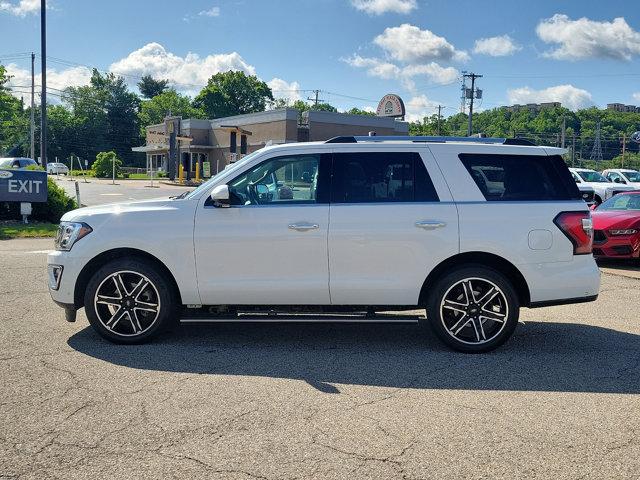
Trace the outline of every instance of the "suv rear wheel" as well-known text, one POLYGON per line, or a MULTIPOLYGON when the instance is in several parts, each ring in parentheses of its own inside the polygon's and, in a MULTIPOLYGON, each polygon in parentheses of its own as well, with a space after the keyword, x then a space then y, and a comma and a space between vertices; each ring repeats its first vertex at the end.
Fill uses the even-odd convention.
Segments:
POLYGON ((101 336, 115 343, 139 343, 146 340, 166 327, 176 318, 176 304, 175 295, 171 286, 163 277, 156 266, 144 259, 124 258, 107 263, 96 272, 88 283, 84 300, 86 314, 91 325, 101 336))
POLYGON ((482 266, 469 265, 457 269, 441 278, 433 288, 427 299, 427 321, 431 328, 442 341, 456 350, 469 353, 478 353, 492 350, 503 344, 513 333, 517 324, 519 313, 519 301, 514 289, 508 279, 498 271, 482 266))

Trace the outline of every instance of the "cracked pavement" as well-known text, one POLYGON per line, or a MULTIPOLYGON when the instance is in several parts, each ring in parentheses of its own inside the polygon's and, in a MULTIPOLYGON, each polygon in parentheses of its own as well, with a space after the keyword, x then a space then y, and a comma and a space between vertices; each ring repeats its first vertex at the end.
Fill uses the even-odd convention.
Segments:
POLYGON ((448 351, 433 338, 422 336, 415 325, 323 325, 319 324, 183 326, 145 346, 117 346, 106 343, 91 330, 82 311, 75 324, 66 323, 47 293, 44 250, 51 248, 52 240, 0 241, 0 315, 2 343, 0 354, 0 479, 83 478, 342 479, 539 478, 640 478, 640 330, 638 310, 640 280, 605 273, 600 299, 595 303, 522 311, 522 320, 510 342, 498 351, 483 355, 465 355, 448 351))

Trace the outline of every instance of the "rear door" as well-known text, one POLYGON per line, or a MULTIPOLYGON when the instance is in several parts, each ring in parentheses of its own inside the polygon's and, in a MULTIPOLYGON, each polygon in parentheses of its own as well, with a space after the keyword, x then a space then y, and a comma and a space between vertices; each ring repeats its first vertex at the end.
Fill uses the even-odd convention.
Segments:
POLYGON ((329 263, 331 303, 336 305, 417 305, 420 290, 429 272, 440 262, 458 252, 458 223, 457 212, 442 176, 427 148, 397 146, 394 150, 358 146, 357 151, 353 148, 336 149, 333 155, 332 170, 329 239, 329 263))

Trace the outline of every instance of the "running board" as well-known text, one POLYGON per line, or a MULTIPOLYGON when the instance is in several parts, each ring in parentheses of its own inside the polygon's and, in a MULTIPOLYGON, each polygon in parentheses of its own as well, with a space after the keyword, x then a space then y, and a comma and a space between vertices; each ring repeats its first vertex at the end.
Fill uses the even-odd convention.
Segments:
POLYGON ((238 314, 240 315, 227 317, 217 316, 208 317, 204 316, 184 317, 180 319, 180 323, 279 323, 418 323, 424 316, 414 315, 375 315, 371 316, 357 315, 303 314, 290 315, 282 314, 266 314, 262 315, 250 314, 238 314))

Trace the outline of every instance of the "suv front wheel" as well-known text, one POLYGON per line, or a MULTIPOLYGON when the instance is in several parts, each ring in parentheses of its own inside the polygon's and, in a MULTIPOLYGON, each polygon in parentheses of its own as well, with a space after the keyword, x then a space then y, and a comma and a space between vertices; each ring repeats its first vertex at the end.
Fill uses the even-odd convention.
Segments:
POLYGON ((490 351, 502 345, 513 333, 517 325, 519 314, 519 301, 513 286, 504 275, 492 269, 482 266, 469 265, 455 270, 441 278, 430 292, 427 301, 427 321, 431 328, 442 341, 456 350, 469 353, 478 353, 490 351))
POLYGON ((176 316, 176 305, 175 296, 171 287, 153 263, 137 258, 124 258, 109 262, 98 270, 88 283, 84 300, 86 315, 93 328, 104 338, 114 343, 139 343, 146 340, 170 324, 176 316))

